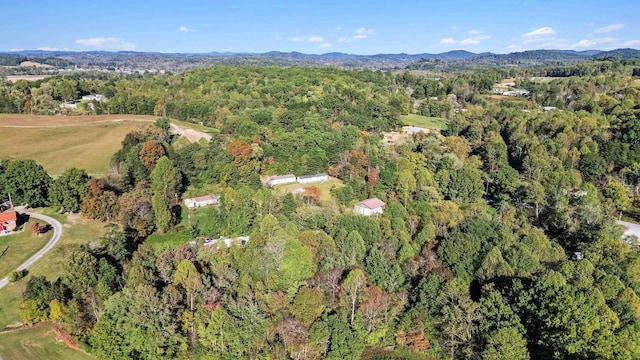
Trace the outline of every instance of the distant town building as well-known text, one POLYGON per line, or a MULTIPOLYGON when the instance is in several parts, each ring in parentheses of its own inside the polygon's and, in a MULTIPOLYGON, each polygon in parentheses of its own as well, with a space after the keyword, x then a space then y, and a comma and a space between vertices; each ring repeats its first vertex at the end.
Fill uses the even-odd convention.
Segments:
POLYGON ((192 198, 188 198, 184 200, 184 202, 188 209, 194 209, 200 207, 213 205, 217 205, 219 203, 220 195, 207 195, 199 197, 192 198))
POLYGON ((356 204, 354 208, 355 212, 367 216, 371 216, 377 214, 382 214, 386 203, 377 198, 372 198, 370 199, 364 200, 356 204))

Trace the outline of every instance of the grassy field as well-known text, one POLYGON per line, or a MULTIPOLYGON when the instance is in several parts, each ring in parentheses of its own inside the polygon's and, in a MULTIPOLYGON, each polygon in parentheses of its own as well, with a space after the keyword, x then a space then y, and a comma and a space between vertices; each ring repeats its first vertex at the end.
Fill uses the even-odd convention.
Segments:
POLYGON ((18 311, 19 302, 26 283, 31 276, 45 276, 50 280, 55 280, 63 274, 62 263, 71 246, 78 244, 85 244, 97 241, 103 234, 105 225, 99 222, 82 218, 80 215, 61 215, 48 209, 46 209, 41 212, 55 218, 63 224, 63 234, 59 243, 49 252, 29 268, 29 273, 25 278, 15 283, 11 283, 0 290, 0 329, 20 322, 18 311))
MULTIPOLYGON (((32 159, 42 165, 49 174, 53 176, 58 175, 68 168, 74 167, 83 169, 92 176, 102 176, 110 170, 110 159, 115 152, 120 149, 122 140, 130 132, 155 121, 159 117, 135 115, 102 115, 80 116, 39 116, 4 114, 0 116, 0 131, 4 138, 12 140, 0 142, 0 159, 32 159)), ((172 120, 172 122, 182 127, 212 133, 216 130, 195 124, 172 120)))
MULTIPOLYGON (((13 271, 41 248, 51 239, 53 232, 49 231, 48 233, 37 236, 28 229, 31 223, 38 220, 31 220, 22 226, 22 230, 17 231, 10 235, 0 236, 0 265, 0 279, 6 277, 9 273, 13 271)), ((42 221, 38 221, 43 225, 42 221)))
POLYGON ((45 324, 34 327, 0 334, 0 358, 4 360, 14 359, 29 360, 38 360, 42 359, 53 360, 77 360, 94 359, 93 357, 81 351, 72 349, 66 346, 62 341, 58 340, 51 326, 45 324))
POLYGON ((439 130, 446 130, 447 128, 448 121, 442 118, 432 117, 423 116, 415 114, 411 114, 407 115, 401 115, 400 120, 403 124, 413 126, 430 129, 439 130))
POLYGON ((333 196, 330 192, 332 187, 340 187, 344 186, 342 182, 335 178, 331 178, 327 181, 318 183, 304 184, 295 183, 278 185, 273 188, 280 194, 284 194, 290 192, 296 195, 296 191, 300 191, 305 187, 309 186, 313 186, 317 187, 320 191, 320 202, 325 203, 334 202, 333 196))

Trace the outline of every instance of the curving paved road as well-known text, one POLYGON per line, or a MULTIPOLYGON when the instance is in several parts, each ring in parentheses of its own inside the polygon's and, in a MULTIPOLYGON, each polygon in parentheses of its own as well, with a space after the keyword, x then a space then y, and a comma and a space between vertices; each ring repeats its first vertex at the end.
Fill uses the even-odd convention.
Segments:
POLYGON ((624 236, 629 236, 634 235, 640 238, 640 224, 633 223, 629 222, 620 221, 616 221, 616 223, 625 227, 626 229, 623 235, 624 236))
MULTIPOLYGON (((51 250, 60 239, 62 234, 63 229, 61 223, 54 219, 48 216, 40 214, 26 212, 30 217, 45 221, 51 225, 53 229, 53 235, 50 241, 42 248, 35 254, 24 263, 20 265, 17 269, 19 271, 26 269, 38 260, 50 250, 51 250)), ((7 285, 9 282, 8 277, 0 280, 0 289, 7 285)))

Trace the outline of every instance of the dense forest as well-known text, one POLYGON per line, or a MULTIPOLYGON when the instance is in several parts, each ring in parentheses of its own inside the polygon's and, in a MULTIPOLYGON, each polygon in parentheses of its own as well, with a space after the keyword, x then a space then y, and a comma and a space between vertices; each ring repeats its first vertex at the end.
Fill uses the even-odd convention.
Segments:
POLYGON ((69 169, 54 180, 34 161, 19 160, 0 162, 0 193, 12 192, 15 202, 51 207, 108 223, 100 242, 71 249, 61 278, 30 277, 19 308, 24 323, 53 322, 100 359, 242 358, 259 359, 634 359, 640 357, 640 260, 636 239, 622 239, 622 229, 614 223, 622 214, 633 214, 640 191, 640 100, 635 63, 609 59, 545 68, 482 69, 435 77, 415 74, 311 68, 214 66, 175 75, 129 76, 78 74, 61 78, 0 83, 0 113, 50 114, 59 111, 59 104, 86 94, 102 94, 109 98, 78 109, 78 113, 143 114, 159 116, 156 125, 128 134, 112 160, 112 172, 103 178, 91 178, 81 169, 69 169), (338 181, 324 196, 316 186, 307 186, 302 193, 283 192, 262 185, 267 175, 311 174, 326 172, 338 181), (448 123, 447 132, 415 133, 408 140, 384 145, 383 132, 397 129, 404 114, 443 117, 448 123), (201 123, 216 129, 212 141, 192 143, 170 133, 169 118, 201 123), (526 98, 491 98, 492 87, 508 77, 531 94, 526 98), (220 205, 191 211, 181 206, 183 196, 219 193, 220 205), (353 204, 374 196, 387 203, 383 214, 367 217, 354 213, 353 204), (245 246, 204 245, 205 238, 251 236, 245 246))

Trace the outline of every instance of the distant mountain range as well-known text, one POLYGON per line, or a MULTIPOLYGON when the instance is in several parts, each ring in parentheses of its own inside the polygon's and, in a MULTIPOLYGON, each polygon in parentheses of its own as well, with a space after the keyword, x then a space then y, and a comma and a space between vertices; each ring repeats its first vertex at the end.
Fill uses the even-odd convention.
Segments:
POLYGON ((334 52, 322 54, 306 54, 298 52, 284 52, 274 51, 263 53, 222 53, 218 52, 202 53, 168 53, 123 51, 119 52, 99 51, 84 52, 28 50, 0 54, 0 64, 11 64, 11 60, 26 59, 38 62, 39 60, 55 58, 67 60, 77 69, 94 69, 122 71, 165 71, 180 72, 190 68, 218 64, 305 66, 334 66, 346 68, 393 69, 418 69, 430 64, 500 66, 530 66, 556 64, 568 64, 586 60, 594 60, 606 58, 631 59, 640 59, 640 50, 630 49, 618 49, 610 51, 590 50, 581 51, 565 50, 533 50, 506 54, 484 53, 475 53, 463 50, 457 50, 436 54, 425 53, 417 54, 391 54, 359 55, 334 52))

